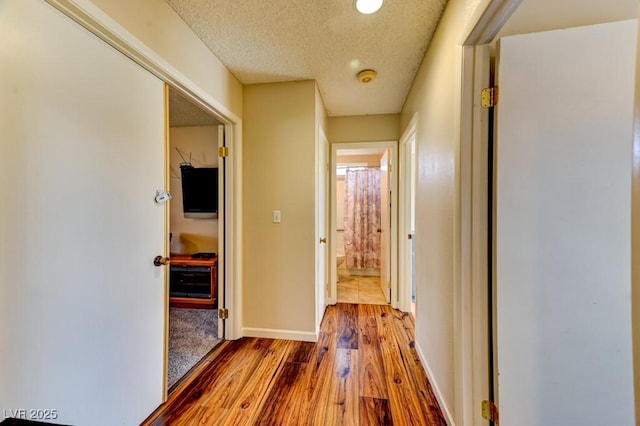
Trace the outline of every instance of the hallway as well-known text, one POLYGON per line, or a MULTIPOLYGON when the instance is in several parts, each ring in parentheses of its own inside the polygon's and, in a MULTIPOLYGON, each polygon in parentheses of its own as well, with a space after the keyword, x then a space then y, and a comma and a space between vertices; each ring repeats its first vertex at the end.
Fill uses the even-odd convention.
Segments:
POLYGON ((220 344, 195 379, 176 390, 165 404, 143 424, 150 425, 188 425, 192 424, 229 425, 402 425, 412 424, 431 425, 446 425, 430 384, 414 350, 414 325, 412 316, 386 306, 345 304, 327 307, 323 320, 318 343, 254 338, 245 338, 220 344))

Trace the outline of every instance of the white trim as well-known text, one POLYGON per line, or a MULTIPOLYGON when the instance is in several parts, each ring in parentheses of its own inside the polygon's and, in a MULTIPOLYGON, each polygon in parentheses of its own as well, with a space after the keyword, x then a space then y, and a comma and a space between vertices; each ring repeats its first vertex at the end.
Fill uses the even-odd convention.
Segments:
POLYGON ((460 424, 479 426, 488 423, 478 416, 479 401, 488 398, 489 374, 487 367, 489 353, 487 327, 489 316, 487 294, 487 205, 488 199, 487 176, 487 114, 478 105, 477 99, 481 90, 489 81, 489 54, 478 49, 493 40, 523 0, 482 0, 481 5, 477 7, 468 29, 461 40, 460 61, 461 77, 459 94, 461 102, 458 118, 460 123, 458 131, 459 141, 457 185, 460 197, 456 200, 456 262, 454 300, 454 360, 455 412, 460 424))
POLYGON ((632 146, 632 180, 631 215, 632 219, 631 224, 631 263, 632 267, 631 274, 631 290, 632 332, 634 379, 636 424, 640 424, 640 219, 640 104, 640 30, 637 38, 636 74, 634 124, 632 146))
MULTIPOLYGON (((223 302, 225 299, 225 288, 223 277, 225 277, 226 271, 226 245, 222 245, 226 242, 226 221, 228 217, 227 213, 229 209, 227 203, 228 199, 226 195, 224 186, 226 181, 227 171, 226 162, 218 158, 218 166, 219 174, 223 176, 223 179, 219 179, 218 186, 218 197, 224 196, 224 203, 218 213, 218 247, 216 251, 218 252, 218 261, 216 270, 217 278, 217 303, 220 308, 225 307, 223 302), (225 235, 224 239, 220 238, 225 235)), ((218 137, 217 149, 225 145, 226 141, 225 129, 225 125, 217 125, 218 137)), ((224 326, 218 326, 218 339, 223 339, 226 334, 226 320, 220 320, 224 326)))
POLYGON ((522 2, 524 0, 481 0, 485 3, 484 7, 477 7, 475 15, 470 21, 471 26, 468 31, 464 32, 465 36, 462 39, 462 45, 469 46, 491 43, 511 16, 522 2))
POLYGON ((319 332, 321 323, 327 304, 327 285, 329 281, 329 270, 328 265, 329 249, 328 244, 319 242, 323 237, 325 240, 330 239, 328 233, 328 214, 327 209, 329 202, 328 173, 328 154, 329 142, 322 126, 318 126, 316 142, 316 166, 315 199, 316 203, 315 214, 316 236, 315 273, 316 281, 315 326, 316 332, 319 332), (324 194, 320 193, 321 179, 324 180, 324 194), (321 151, 324 146, 324 162, 320 163, 321 151), (321 263, 321 258, 322 250, 324 250, 324 263, 321 263), (324 195, 324 206, 320 205, 322 195, 324 195), (320 273, 321 269, 324 269, 324 274, 320 273), (325 223, 320 222, 321 217, 325 223), (320 232, 320 228, 323 228, 323 232, 320 232), (325 212, 320 212, 322 208, 325 212))
POLYGON ((336 175, 334 171, 336 167, 337 159, 337 151, 347 149, 378 148, 391 148, 391 154, 390 163, 392 166, 392 170, 390 174, 391 181, 389 187, 392 191, 391 204, 391 247, 390 266, 391 288, 392 294, 391 307, 399 309, 397 298, 398 276, 398 141, 372 141, 370 142, 335 142, 330 144, 331 150, 330 173, 330 216, 330 249, 329 256, 331 268, 330 281, 330 294, 327 300, 328 305, 337 303, 337 281, 336 252, 335 237, 337 230, 336 224, 337 216, 336 202, 334 198, 336 193, 336 175))
POLYGON ((318 333, 299 331, 260 328, 242 327, 242 335, 246 337, 266 338, 273 339, 280 339, 311 342, 317 342, 318 338, 318 333))
POLYGON ((449 408, 446 404, 434 375, 430 367, 418 342, 416 342, 415 347, 417 353, 433 390, 437 401, 442 411, 448 426, 456 426, 453 417, 449 408))
MULTIPOLYGON (((411 311, 411 278, 406 276, 411 274, 410 268, 412 263, 408 260, 412 254, 407 248, 405 236, 409 227, 410 213, 407 208, 408 199, 411 195, 407 193, 410 189, 408 179, 412 178, 406 174, 412 170, 406 164, 409 141, 413 138, 414 144, 418 144, 416 138, 417 134, 418 114, 414 114, 404 131, 399 141, 398 206, 398 280, 399 284, 395 292, 392 290, 392 298, 397 301, 398 309, 407 312, 411 311)), ((416 167, 415 160, 412 168, 416 167)))
POLYGON ((243 276, 242 272, 243 258, 243 231, 242 224, 243 210, 242 193, 243 189, 242 174, 242 159, 243 155, 242 134, 242 120, 235 124, 229 124, 225 125, 227 146, 229 147, 229 159, 227 163, 227 214, 225 222, 227 239, 226 256, 226 296, 225 304, 229 311, 229 317, 225 326, 226 339, 236 339, 242 337, 241 327, 243 316, 243 276))

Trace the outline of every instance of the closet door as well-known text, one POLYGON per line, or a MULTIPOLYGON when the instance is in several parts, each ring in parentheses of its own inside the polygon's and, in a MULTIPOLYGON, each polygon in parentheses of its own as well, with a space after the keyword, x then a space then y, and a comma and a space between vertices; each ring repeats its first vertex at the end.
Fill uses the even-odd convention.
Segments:
POLYGON ((162 82, 44 2, 35 0, 7 0, 0 2, 0 173, 0 404, 3 409, 27 409, 23 417, 69 424, 138 424, 163 401, 165 298, 165 269, 153 266, 154 256, 165 253, 165 207, 154 203, 155 190, 164 188, 165 177, 164 91, 162 82))

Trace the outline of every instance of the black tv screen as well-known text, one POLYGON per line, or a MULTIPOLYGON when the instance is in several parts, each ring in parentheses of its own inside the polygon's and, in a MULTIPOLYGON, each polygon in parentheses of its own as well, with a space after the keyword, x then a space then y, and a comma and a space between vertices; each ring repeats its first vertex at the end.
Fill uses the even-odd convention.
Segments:
POLYGON ((181 173, 184 217, 205 218, 215 217, 218 210, 218 168, 198 168, 188 165, 181 165, 181 173))

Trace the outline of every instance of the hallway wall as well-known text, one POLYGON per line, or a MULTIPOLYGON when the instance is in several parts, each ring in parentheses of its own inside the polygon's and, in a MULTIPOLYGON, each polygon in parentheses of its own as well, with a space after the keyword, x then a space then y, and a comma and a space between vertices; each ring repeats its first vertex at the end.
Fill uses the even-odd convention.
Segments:
POLYGON ((459 227, 457 203, 460 193, 457 181, 459 146, 461 76, 462 72, 460 42, 476 8, 487 2, 465 0, 453 0, 448 3, 440 23, 418 73, 401 114, 401 132, 406 128, 413 116, 417 113, 416 154, 417 163, 416 202, 416 231, 415 240, 416 262, 416 346, 422 357, 449 423, 462 422, 456 416, 456 366, 454 342, 456 338, 455 323, 456 268, 461 267, 454 262, 459 244, 456 240, 459 227))
POLYGON ((316 89, 314 80, 282 83, 247 85, 244 91, 244 163, 243 167, 244 241, 243 335, 247 336, 315 340, 315 208, 315 180, 317 120, 316 89), (273 210, 281 210, 281 223, 272 223, 273 210), (275 314, 264 315, 267 309, 275 314))

